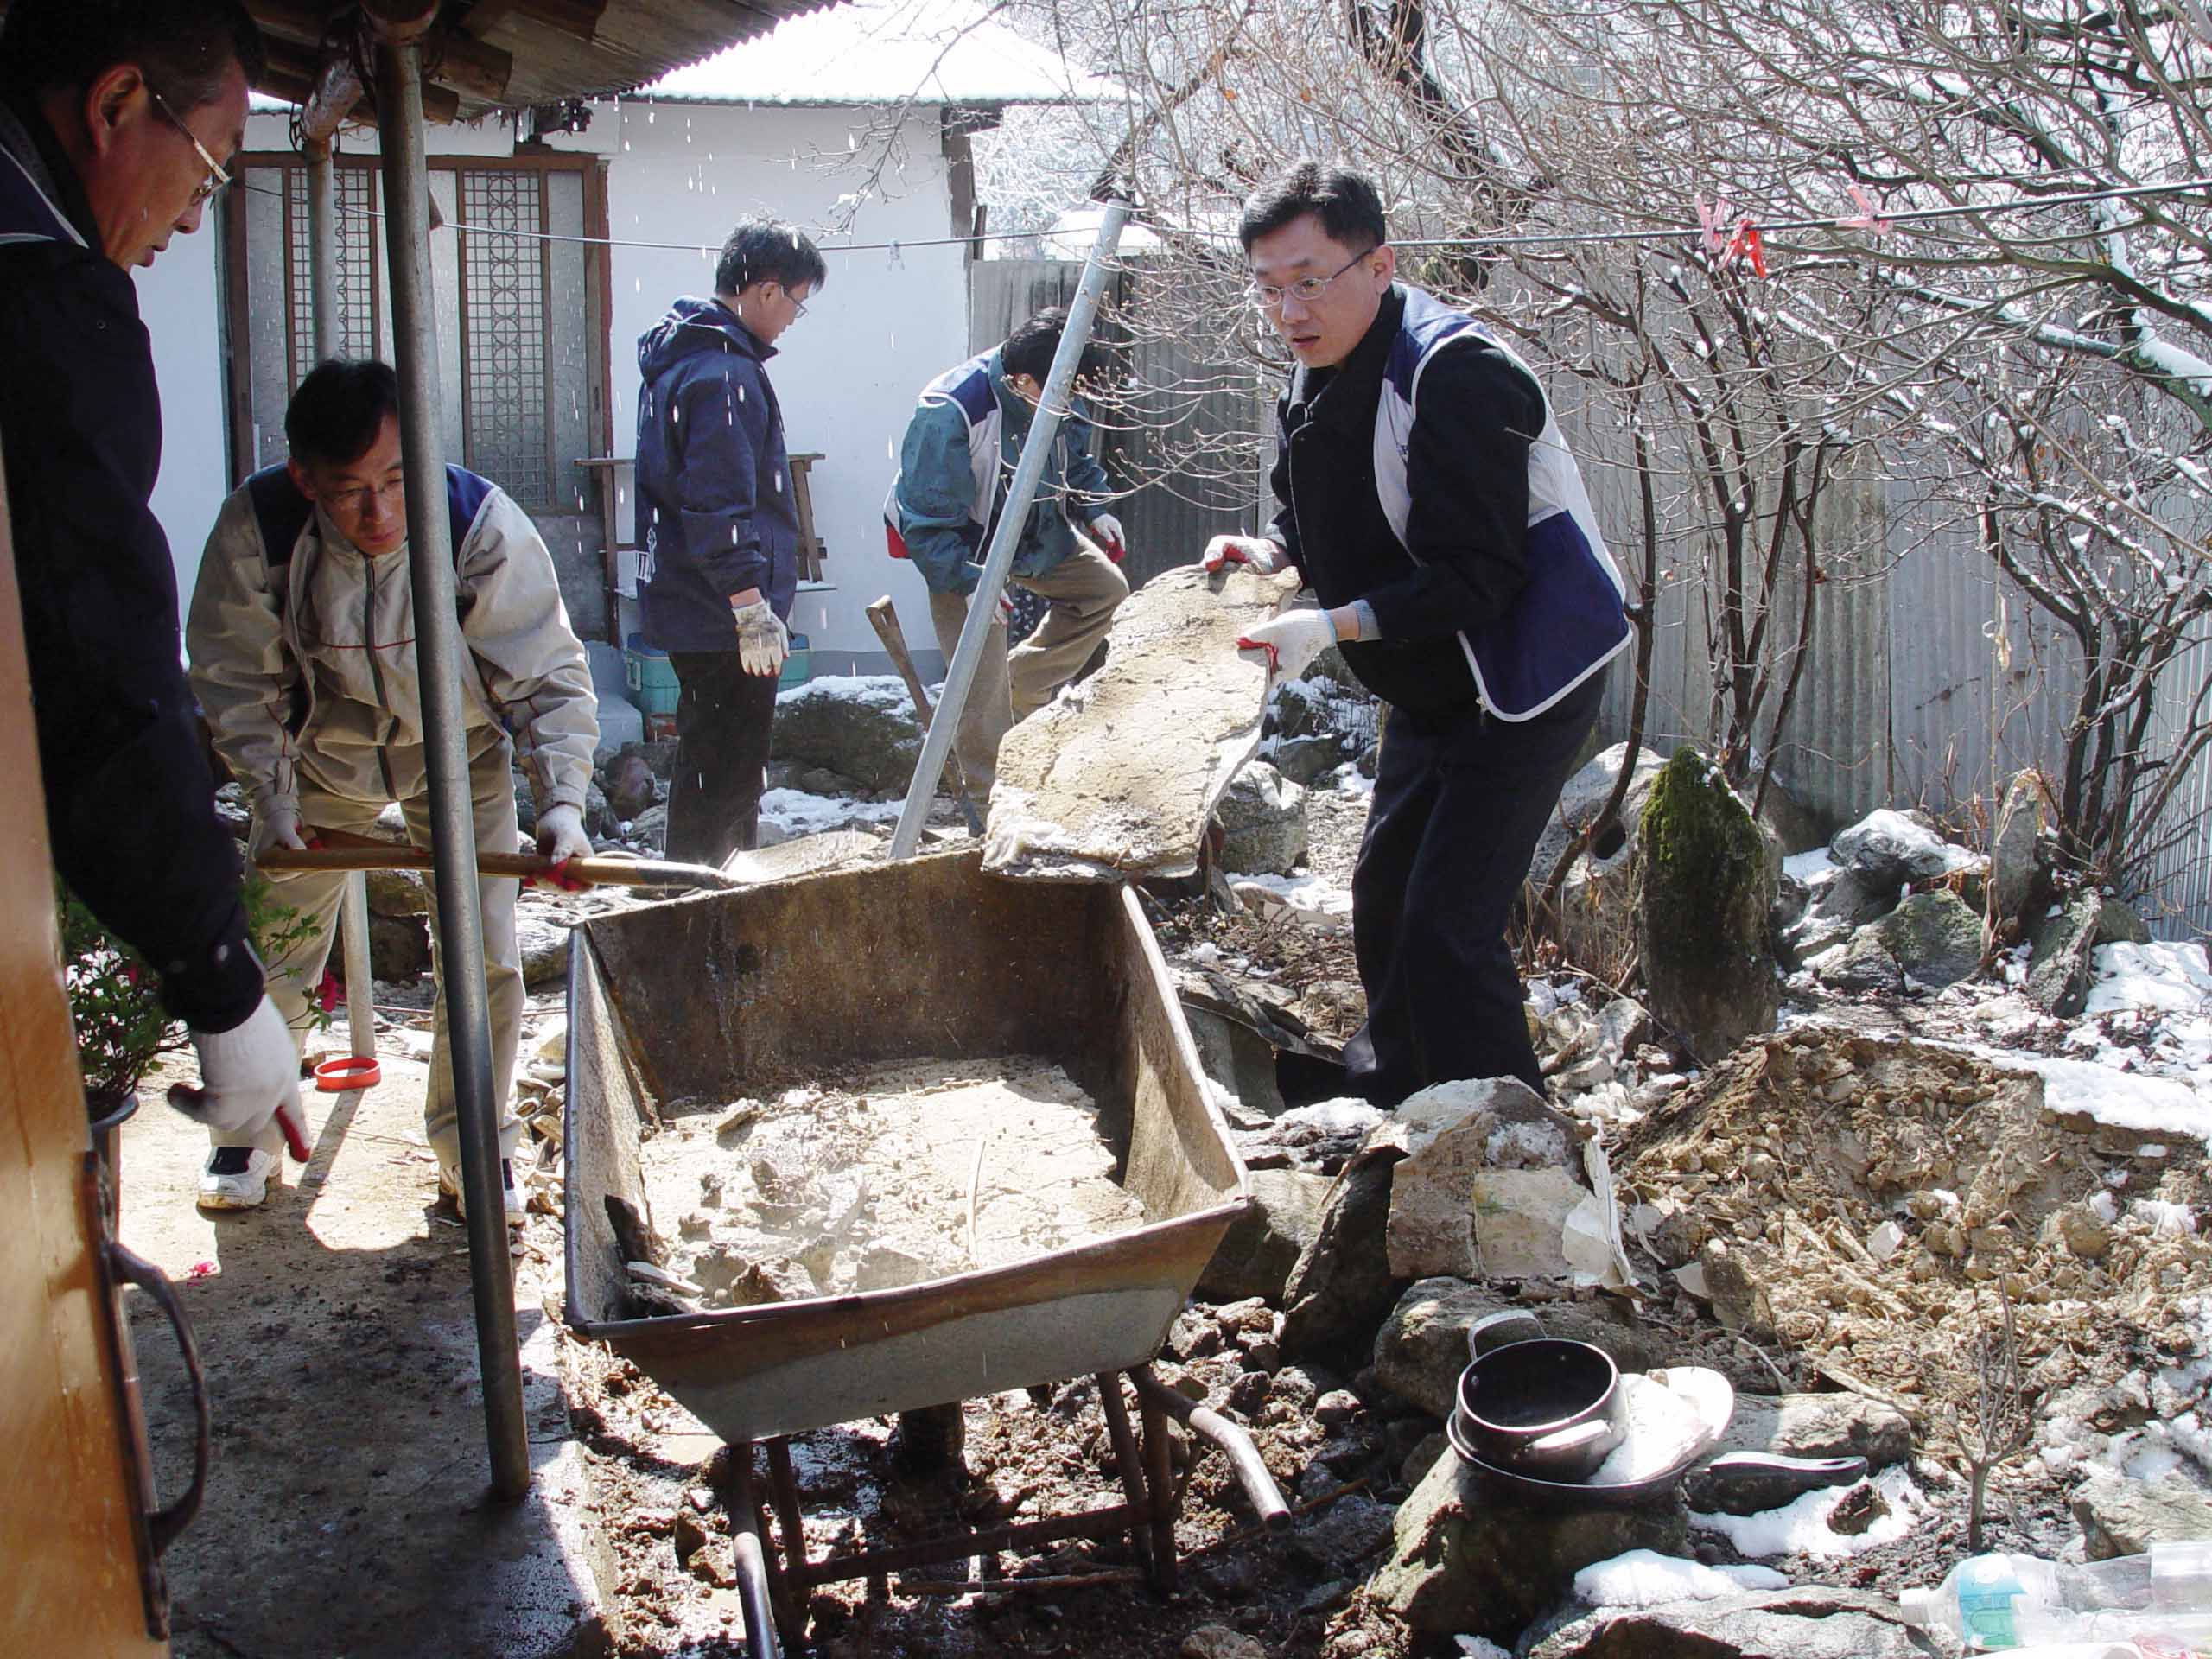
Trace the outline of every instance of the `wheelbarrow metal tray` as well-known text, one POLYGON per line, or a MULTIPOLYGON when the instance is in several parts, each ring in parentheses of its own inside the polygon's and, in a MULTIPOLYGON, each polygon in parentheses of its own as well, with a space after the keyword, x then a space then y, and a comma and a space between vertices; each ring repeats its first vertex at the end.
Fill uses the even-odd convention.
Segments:
POLYGON ((566 1121, 567 1316, 572 1326, 632 1360, 726 1440, 751 1440, 1141 1363, 1151 1358, 1229 1226, 1250 1202, 1248 1177, 1207 1095, 1192 1042, 1149 928, 1127 887, 1024 883, 983 875, 976 853, 952 853, 669 902, 593 919, 572 934, 566 1121), (647 1210, 639 1164, 640 1129, 665 1103, 758 1096, 861 1066, 930 1057, 974 1058, 1033 1054, 1060 1065, 1096 1101, 1118 1182, 1143 1205, 1144 1225, 1003 1266, 887 1290, 650 1319, 625 1319, 626 1276, 605 1210, 610 1194, 647 1210))

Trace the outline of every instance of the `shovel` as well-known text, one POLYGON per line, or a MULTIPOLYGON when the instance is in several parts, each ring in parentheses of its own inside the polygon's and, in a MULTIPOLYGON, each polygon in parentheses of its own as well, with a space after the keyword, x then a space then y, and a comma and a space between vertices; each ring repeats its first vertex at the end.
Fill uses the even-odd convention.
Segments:
MULTIPOLYGON (((335 831, 308 830, 303 834, 322 844, 302 850, 278 846, 264 852, 256 861, 264 870, 340 872, 380 868, 430 871, 435 868, 431 851, 409 844, 335 831)), ((596 885, 732 890, 746 883, 709 866, 608 855, 571 858, 557 868, 571 880, 596 885)), ((539 854, 478 852, 479 874, 552 880, 556 864, 539 854)))

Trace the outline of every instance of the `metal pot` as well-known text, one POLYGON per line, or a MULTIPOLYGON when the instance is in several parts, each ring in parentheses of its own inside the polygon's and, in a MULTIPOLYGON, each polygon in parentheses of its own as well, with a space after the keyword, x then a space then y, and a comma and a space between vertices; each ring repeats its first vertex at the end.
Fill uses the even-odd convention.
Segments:
POLYGON ((1545 1336, 1541 1324, 1528 1313, 1503 1313, 1481 1320, 1468 1332, 1472 1361, 1459 1376, 1452 1423, 1459 1440, 1483 1463, 1548 1481, 1573 1483, 1586 1480, 1620 1444, 1626 1432, 1618 1368, 1604 1351, 1590 1344, 1545 1336))

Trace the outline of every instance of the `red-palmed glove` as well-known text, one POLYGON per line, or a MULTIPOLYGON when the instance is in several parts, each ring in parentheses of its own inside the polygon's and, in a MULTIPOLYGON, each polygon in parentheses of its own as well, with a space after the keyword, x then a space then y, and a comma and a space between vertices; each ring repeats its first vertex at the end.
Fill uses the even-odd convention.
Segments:
POLYGON ((1230 564, 1241 563, 1261 574, 1272 574, 1286 568, 1288 562, 1285 550, 1272 541, 1259 537, 1224 535, 1215 537, 1207 545, 1201 560, 1202 568, 1210 573, 1220 571, 1230 564))
POLYGON ((1123 562, 1127 556, 1126 537, 1121 523, 1116 516, 1106 512, 1091 520, 1090 527, 1092 537, 1111 562, 1118 564, 1123 562))
POLYGON ((1236 641, 1239 651, 1265 652, 1272 679, 1285 680, 1299 678, 1322 652, 1338 642, 1335 626, 1328 613, 1313 609, 1293 610, 1257 625, 1236 641))

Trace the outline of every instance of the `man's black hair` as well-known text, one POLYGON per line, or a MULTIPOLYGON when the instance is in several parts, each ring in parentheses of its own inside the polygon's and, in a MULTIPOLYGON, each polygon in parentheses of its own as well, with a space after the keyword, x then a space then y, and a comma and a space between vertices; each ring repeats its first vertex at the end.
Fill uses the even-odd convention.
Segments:
POLYGON ((826 283, 826 264, 816 245, 802 232, 772 219, 746 219, 739 222, 724 244, 716 266, 715 292, 735 296, 752 284, 776 281, 787 291, 809 283, 817 289, 826 283))
POLYGON ((399 407, 398 382, 393 367, 378 360, 333 358, 320 364, 302 379, 290 399, 285 416, 285 434, 292 459, 302 464, 346 465, 359 459, 374 443, 387 416, 397 416, 399 407))
MULTIPOLYGON (((1042 385, 1047 378, 1069 316, 1065 307, 1054 306, 1038 312, 1015 327, 1001 346, 1003 372, 1008 376, 1027 374, 1042 385)), ((1077 378, 1095 378, 1103 374, 1110 365, 1110 353, 1096 337, 1087 340, 1077 364, 1077 378)))
POLYGON ((1255 242, 1309 213, 1317 217, 1325 235, 1344 246, 1366 252, 1388 240, 1387 224, 1380 197, 1373 183, 1363 175, 1344 168, 1325 168, 1313 160, 1300 160, 1257 187, 1245 200, 1238 229, 1242 245, 1248 254, 1255 242))
POLYGON ((13 0, 0 24, 0 90, 35 99, 53 92, 80 93, 111 67, 133 63, 181 117, 217 99, 232 63, 238 63, 251 84, 266 67, 263 37, 240 0, 13 0))

